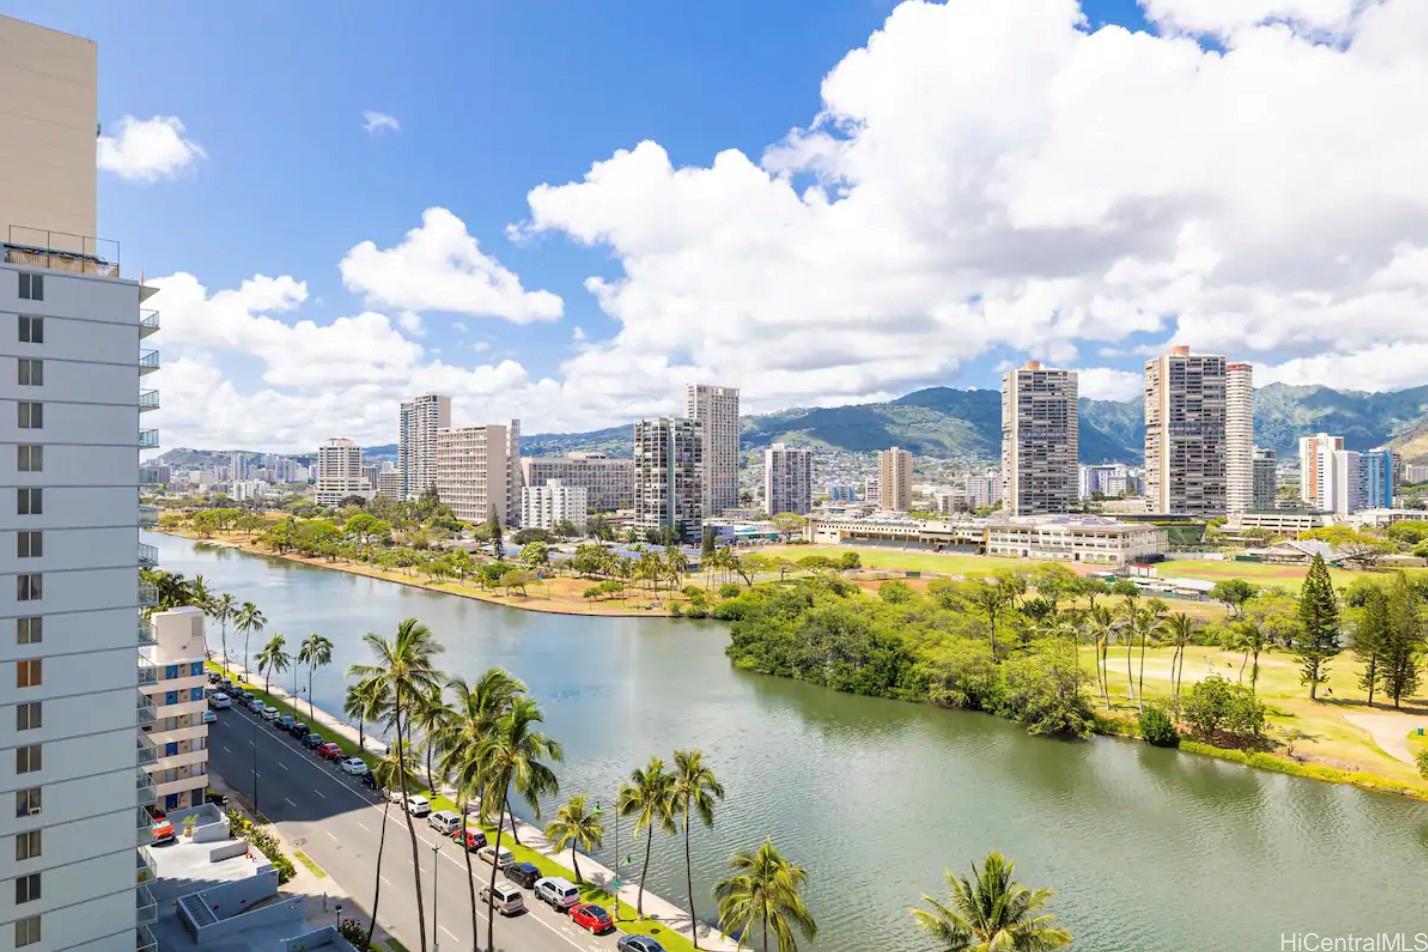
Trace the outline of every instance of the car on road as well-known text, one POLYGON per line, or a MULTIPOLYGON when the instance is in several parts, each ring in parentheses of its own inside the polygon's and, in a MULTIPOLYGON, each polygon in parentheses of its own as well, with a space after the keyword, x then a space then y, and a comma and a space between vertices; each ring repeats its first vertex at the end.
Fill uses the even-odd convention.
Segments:
POLYGON ((222 690, 226 692, 231 692, 234 687, 234 683, 231 677, 223 677, 218 683, 222 690))
POLYGON ((358 757, 348 757, 340 762, 339 767, 346 773, 353 776, 364 776, 370 772, 365 761, 358 757))
POLYGON ((303 739, 304 746, 310 749, 315 749, 321 746, 325 743, 325 739, 322 735, 315 733, 309 733, 303 739))
POLYGON ((207 680, 210 685, 217 685, 220 683, 221 677, 220 673, 215 671, 210 671, 207 675, 207 680))
POLYGON ((594 935, 602 935, 614 929, 614 924, 608 912, 601 906, 594 904, 578 904, 570 912, 572 922, 582 928, 586 929, 594 935))
POLYGON ((451 835, 461 827, 461 817, 455 812, 447 810, 432 812, 428 817, 428 825, 442 835, 451 835))
POLYGON ((363 786, 375 790, 377 789, 377 782, 374 774, 369 771, 359 776, 363 786))
POLYGON ((534 888, 535 896, 555 909, 565 911, 578 904, 580 900, 580 894, 578 888, 567 880, 560 877, 544 877, 536 881, 534 888))
POLYGON ((260 716, 266 708, 266 704, 255 697, 251 697, 246 700, 245 705, 251 711, 260 716))
POLYGON ((294 723, 287 728, 289 733, 300 740, 306 737, 310 732, 309 726, 305 723, 300 721, 294 723))
POLYGON ((664 952, 663 946, 656 940, 649 936, 631 935, 622 935, 617 943, 617 949, 621 952, 664 952))
POLYGON ((485 832, 477 828, 467 827, 463 829, 457 829, 451 833, 451 838, 456 842, 463 845, 468 851, 476 851, 486 846, 488 841, 485 832))
POLYGON ((514 857, 510 850, 503 846, 498 851, 493 843, 478 849, 477 853, 478 861, 489 866, 494 861, 497 868, 504 868, 514 862, 514 857))
POLYGON ((270 706, 265 706, 261 715, 263 719, 271 723, 276 723, 279 718, 279 713, 276 707, 270 706))
POLYGON ((495 881, 482 887, 480 891, 480 901, 485 902, 492 901, 495 909, 505 916, 511 916, 524 911, 525 907, 523 895, 517 887, 510 883, 495 881))
POLYGON ((426 816, 431 813, 431 809, 430 804, 426 797, 418 794, 411 794, 406 797, 406 807, 409 814, 418 817, 426 816))
POLYGON ((286 713, 277 719, 277 726, 284 731, 290 731, 296 722, 294 716, 286 713))
POLYGON ((320 759, 336 761, 341 757, 342 752, 340 746, 334 742, 326 742, 317 747, 315 752, 320 759))
POLYGON ((154 816, 151 825, 151 830, 155 844, 175 841, 176 833, 173 824, 164 816, 154 816))
MULTIPOLYGON (((505 867, 503 874, 507 879, 530 890, 541 877, 541 873, 538 867, 533 864, 525 862, 516 862, 505 867)), ((484 841, 484 833, 481 837, 484 841)))
POLYGON ((232 700, 230 696, 222 692, 217 692, 209 696, 208 701, 210 707, 214 709, 228 709, 232 707, 232 700))
POLYGON ((217 714, 212 710, 207 710, 203 712, 203 721, 205 724, 209 724, 217 722, 218 718, 217 714))

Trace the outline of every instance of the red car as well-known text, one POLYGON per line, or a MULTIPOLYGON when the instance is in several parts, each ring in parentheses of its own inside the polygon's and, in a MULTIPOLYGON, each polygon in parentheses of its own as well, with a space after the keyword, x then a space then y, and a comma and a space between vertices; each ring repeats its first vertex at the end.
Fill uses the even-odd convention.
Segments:
POLYGON ((464 842, 465 848, 469 851, 476 851, 486 846, 488 841, 484 831, 474 828, 468 827, 463 830, 458 829, 451 834, 451 839, 458 843, 464 842))
POLYGON ((151 831, 155 843, 166 843, 174 840, 176 835, 175 829, 170 821, 164 816, 156 816, 152 818, 151 831))
POLYGON ((316 754, 321 758, 327 760, 336 760, 341 756, 342 752, 340 746, 334 742, 327 742, 316 748, 316 754))
POLYGON ((609 914, 601 906, 594 904, 580 904, 573 908, 570 915, 573 922, 577 925, 588 930, 595 935, 601 935, 614 929, 614 925, 609 914))

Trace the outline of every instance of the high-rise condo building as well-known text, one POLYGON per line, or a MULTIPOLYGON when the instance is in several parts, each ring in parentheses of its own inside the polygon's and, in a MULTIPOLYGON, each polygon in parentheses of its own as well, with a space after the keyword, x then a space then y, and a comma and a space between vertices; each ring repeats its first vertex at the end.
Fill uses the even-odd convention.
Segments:
POLYGON ((1039 361, 1028 361, 1023 368, 1007 372, 1002 379, 1002 472, 1004 512, 1009 515, 1068 513, 1078 497, 1078 382, 1076 372, 1043 368, 1039 361))
POLYGON ((1146 362, 1144 375, 1146 496, 1151 512, 1211 516, 1226 512, 1226 362, 1224 356, 1192 353, 1188 347, 1176 346, 1167 354, 1146 362))
POLYGON ((542 486, 524 486, 521 490, 521 524, 523 528, 555 530, 564 522, 583 532, 587 525, 588 491, 583 487, 563 485, 562 480, 548 480, 542 486))
POLYGON ((438 430, 451 427, 451 397, 435 393, 428 393, 400 404, 398 467, 401 474, 402 497, 415 499, 436 487, 436 439, 438 430))
POLYGON ((1388 447, 1379 447, 1361 454, 1361 493, 1363 508, 1391 508, 1397 495, 1402 473, 1402 460, 1400 455, 1388 447))
POLYGON ((716 515, 724 509, 737 507, 739 503, 740 437, 739 392, 737 388, 698 384, 689 384, 686 396, 686 418, 700 423, 703 442, 702 451, 704 473, 702 511, 705 516, 716 515))
POLYGON ((1252 477, 1253 481, 1251 511, 1267 511, 1275 508, 1278 488, 1277 455, 1274 450, 1255 446, 1252 461, 1252 477))
POLYGON ((339 437, 329 439, 318 448, 315 504, 330 507, 339 505, 342 500, 351 496, 368 496, 371 491, 370 482, 363 473, 362 458, 362 448, 349 439, 339 437))
POLYGON ((1253 412, 1254 406, 1253 367, 1250 363, 1228 363, 1226 370, 1226 402, 1225 417, 1226 447, 1226 507, 1228 512, 1246 512, 1254 506, 1254 469, 1253 412))
POLYGON ((812 452, 807 449, 788 447, 780 441, 766 449, 764 455, 764 494, 766 510, 771 517, 783 513, 806 514, 812 510, 812 477, 813 463, 812 452))
POLYGON ((519 422, 512 419, 508 425, 494 424, 475 425, 442 429, 437 432, 437 490, 440 500, 451 508, 456 518, 470 523, 485 523, 495 514, 504 527, 519 523, 520 492, 519 467, 511 454, 518 449, 519 422))
POLYGON ((154 643, 140 651, 139 691, 148 697, 154 708, 154 721, 142 728, 140 750, 144 768, 154 786, 158 804, 165 810, 181 809, 202 804, 208 783, 207 727, 202 717, 207 708, 204 663, 206 658, 205 615, 199 607, 182 607, 154 614, 150 619, 154 643))
POLYGON ((627 458, 614 458, 595 453, 572 453, 564 456, 522 458, 520 462, 524 486, 540 487, 552 480, 558 480, 567 487, 581 487, 587 490, 589 508, 598 511, 608 511, 633 507, 635 492, 635 475, 634 460, 627 458))
POLYGON ((0 664, 5 682, 0 720, 0 879, 0 949, 154 950, 155 903, 135 877, 142 864, 156 788, 145 771, 139 726, 154 717, 154 706, 139 690, 139 650, 153 639, 142 608, 155 602, 155 591, 138 580, 138 568, 156 564, 156 550, 139 542, 139 527, 156 522, 156 512, 138 504, 140 450, 157 446, 157 433, 140 422, 159 402, 145 377, 159 367, 158 354, 143 344, 158 328, 158 314, 141 306, 155 291, 120 271, 117 243, 96 239, 97 49, 90 41, 0 15, 0 354, 4 379, 0 392, 0 480, 6 500, 0 508, 0 664))
POLYGON ((1312 509, 1328 509, 1324 499, 1326 474, 1324 470, 1324 462, 1333 451, 1343 449, 1343 437, 1320 433, 1299 439, 1300 479, 1300 499, 1312 509))
POLYGON ((635 523, 641 530, 687 540, 696 539, 702 530, 703 514, 703 428, 697 420, 666 417, 637 421, 634 427, 635 498, 635 523))
POLYGON ((1323 508, 1342 517, 1364 508, 1363 455, 1356 451, 1340 449, 1321 449, 1318 470, 1320 483, 1319 494, 1323 508))
POLYGON ((878 508, 883 511, 904 512, 911 508, 911 494, 913 459, 911 452, 895 447, 878 452, 879 471, 878 476, 878 508))

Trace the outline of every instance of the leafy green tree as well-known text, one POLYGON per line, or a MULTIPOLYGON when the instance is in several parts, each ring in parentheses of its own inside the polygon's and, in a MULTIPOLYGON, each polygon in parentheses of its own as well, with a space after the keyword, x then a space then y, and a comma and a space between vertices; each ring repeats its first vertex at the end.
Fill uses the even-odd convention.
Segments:
POLYGON ((746 936, 756 926, 761 929, 763 950, 769 950, 770 932, 775 939, 778 952, 797 952, 795 930, 811 941, 817 934, 816 922, 807 908, 801 894, 807 879, 807 870, 787 860, 767 838, 755 852, 738 851, 730 860, 732 875, 716 885, 720 927, 728 932, 746 936))
POLYGON ((1376 584, 1372 584, 1362 593, 1360 605, 1356 608, 1357 626, 1354 633, 1353 648, 1355 655, 1363 666, 1358 685, 1366 690, 1368 706, 1373 706, 1375 691, 1384 679, 1383 660, 1390 643, 1388 595, 1376 584))
POLYGON ((501 519, 494 504, 490 506, 486 526, 486 533, 491 546, 492 557, 496 559, 503 558, 503 533, 501 519))
POLYGON ((209 616, 220 623, 223 664, 223 672, 228 675, 228 658, 226 646, 226 635, 229 622, 235 618, 238 612, 238 604, 232 593, 224 592, 214 597, 211 601, 207 612, 209 616))
POLYGON ((1260 589, 1243 579, 1236 578, 1224 580, 1215 584, 1209 592, 1211 598, 1224 604, 1232 618, 1237 619, 1242 616, 1245 604, 1259 593, 1260 589))
POLYGON ((308 696, 311 720, 315 721, 315 712, 312 693, 312 681, 315 668, 324 667, 332 662, 333 644, 330 639, 316 633, 312 633, 301 643, 297 657, 298 662, 308 666, 308 696))
POLYGON ((570 847, 573 868, 577 883, 583 882, 578 863, 578 851, 583 850, 587 853, 600 847, 603 841, 604 828, 598 813, 593 813, 588 809, 586 795, 578 794, 570 797, 547 825, 545 835, 553 847, 560 852, 570 847))
POLYGON ((385 713, 381 705, 383 700, 379 682, 369 679, 365 679, 348 685, 344 695, 343 712, 345 716, 356 720, 359 726, 359 751, 365 752, 365 723, 380 719, 385 713))
POLYGON ((1082 687, 1087 677, 1079 666, 1075 646, 1060 638, 1046 638, 1033 643, 1030 652, 1013 657, 1002 664, 1003 684, 1002 713, 1017 720, 1032 734, 1062 735, 1085 738, 1093 732, 1095 720, 1082 687))
POLYGON ((532 568, 536 568, 549 565, 550 561, 550 551, 547 542, 537 540, 526 543, 521 550, 519 558, 522 563, 532 568))
POLYGON ((1191 688, 1185 706, 1185 718, 1199 737, 1212 743, 1217 742, 1224 733, 1234 742, 1257 741, 1262 737, 1266 719, 1264 706, 1243 686, 1231 683, 1218 675, 1212 675, 1191 688))
POLYGON ((1037 952, 1067 947, 1071 941, 1071 934, 1057 926, 1053 915, 1040 911, 1054 893, 1047 889, 1029 889, 1013 879, 1014 864, 998 852, 985 855, 980 870, 974 862, 970 879, 956 876, 950 869, 945 873, 951 898, 946 902, 924 894, 924 903, 932 908, 911 910, 914 920, 935 941, 937 949, 952 952, 1037 952))
POLYGON ((257 658, 258 667, 264 674, 264 694, 270 693, 270 677, 275 672, 280 673, 287 670, 292 658, 290 654, 285 650, 286 640, 282 634, 276 632, 262 648, 257 658))
POLYGON ((953 638, 928 649, 927 657, 918 664, 913 678, 923 685, 921 693, 928 701, 943 707, 982 710, 994 705, 1000 686, 998 670, 987 644, 979 640, 953 638))
POLYGON ((1139 730, 1141 737, 1153 746, 1168 747, 1178 746, 1180 738, 1173 721, 1164 709, 1154 704, 1148 704, 1139 715, 1139 730))
POLYGON ((1301 668, 1301 682, 1310 685, 1310 699, 1316 699, 1318 685, 1327 681, 1329 661, 1341 651, 1339 607, 1327 566, 1321 555, 1315 554, 1300 592, 1298 613, 1299 627, 1291 648, 1301 668))
POLYGON ((249 639, 251 634, 255 632, 261 633, 266 624, 266 618, 253 602, 245 601, 238 610, 235 619, 235 629, 243 634, 244 638, 243 666, 245 677, 249 674, 251 667, 249 652, 249 639))
POLYGON ((651 855, 653 834, 656 827, 670 834, 677 832, 675 823, 674 776, 664 769, 663 761, 657 757, 651 757, 646 767, 633 769, 629 781, 619 789, 617 808, 622 816, 635 818, 634 836, 638 837, 643 829, 646 837, 646 847, 637 899, 637 915, 643 919, 642 902, 651 855))
POLYGON ((1425 648, 1424 628, 1419 595, 1409 582, 1405 573, 1399 571, 1387 592, 1387 635, 1383 649, 1382 680, 1384 692, 1393 699, 1395 709, 1399 709, 1403 697, 1413 695, 1419 684, 1419 671, 1425 648))

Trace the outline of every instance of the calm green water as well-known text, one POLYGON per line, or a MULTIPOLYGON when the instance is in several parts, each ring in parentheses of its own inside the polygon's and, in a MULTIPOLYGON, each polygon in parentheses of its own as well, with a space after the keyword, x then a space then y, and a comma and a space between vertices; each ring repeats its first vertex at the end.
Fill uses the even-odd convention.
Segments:
MULTIPOLYGON (((733 671, 723 655, 723 626, 661 619, 588 619, 531 613, 153 535, 163 566, 259 603, 274 630, 295 639, 317 630, 335 641, 335 663, 315 676, 317 704, 339 710, 344 667, 363 658, 362 633, 389 633, 404 616, 420 616, 446 645, 443 667, 469 677, 498 664, 522 676, 546 710, 549 732, 566 746, 561 787, 609 801, 618 782, 650 755, 686 746, 703 748, 730 792, 713 831, 695 834, 696 890, 702 915, 712 915, 711 891, 732 849, 755 846, 766 834, 811 872, 808 900, 822 931, 810 947, 820 952, 927 948, 905 913, 924 891, 942 891, 942 873, 998 848, 1015 859, 1024 882, 1055 887, 1054 911, 1077 937, 1077 950, 1278 950, 1284 930, 1333 934, 1428 930, 1422 899, 1428 847, 1428 805, 1244 768, 1112 740, 1072 743, 1034 739, 996 718, 844 695, 807 685, 733 671)), ((657 839, 650 887, 679 902, 685 893, 676 840, 657 839)))

